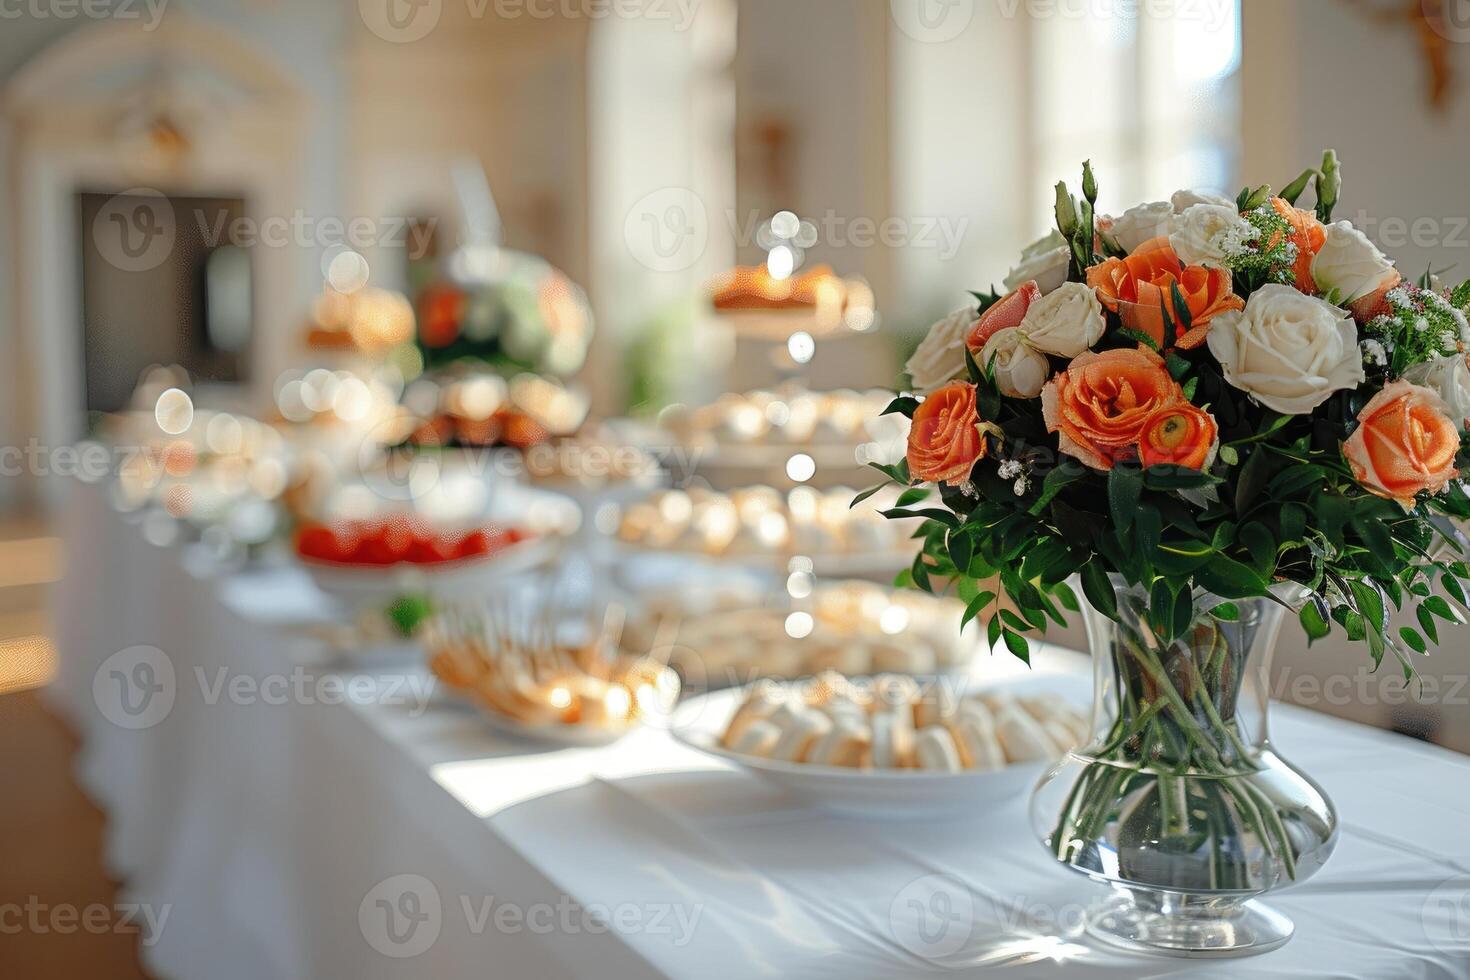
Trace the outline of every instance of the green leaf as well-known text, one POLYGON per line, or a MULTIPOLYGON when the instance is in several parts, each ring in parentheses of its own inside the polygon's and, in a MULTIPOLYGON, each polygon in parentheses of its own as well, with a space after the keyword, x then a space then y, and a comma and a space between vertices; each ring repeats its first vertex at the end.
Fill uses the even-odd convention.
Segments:
POLYGON ((1294 180, 1283 189, 1278 196, 1285 200, 1290 204, 1294 205, 1310 181, 1317 177, 1318 171, 1314 168, 1307 168, 1294 180))
POLYGON ((951 530, 947 536, 947 548, 948 554, 956 569, 961 570, 968 570, 973 552, 975 543, 973 533, 962 528, 951 530))
POLYGON ((1400 629, 1400 635, 1408 646, 1420 654, 1425 654, 1428 648, 1425 639, 1415 630, 1411 627, 1405 626, 1400 629))
POLYGON ((1253 567, 1268 579, 1275 572, 1277 553, 1277 544, 1269 529, 1261 522, 1250 522, 1240 529, 1239 540, 1251 556, 1253 567))
POLYGON ((1222 462, 1229 466, 1237 466, 1240 460, 1238 451, 1234 447, 1227 445, 1222 445, 1219 450, 1219 457, 1222 462))
POLYGON ((1425 635, 1435 644, 1440 643, 1437 625, 1430 610, 1422 604, 1416 608, 1416 616, 1425 635))
POLYGON ((920 404, 919 400, 913 396, 901 395, 892 400, 879 415, 884 415, 897 413, 911 418, 920 404))
POLYGON ((1058 583, 1051 588, 1053 593, 1065 608, 1074 612, 1080 612, 1080 604, 1077 596, 1070 586, 1065 583, 1058 583))
POLYGON ((1430 596, 1425 599, 1422 605, 1434 615, 1447 621, 1458 624, 1464 624, 1466 619, 1459 613, 1443 598, 1439 596, 1430 596))
POLYGON ((1260 597, 1266 594, 1268 583, 1257 571, 1235 560, 1221 556, 1204 565, 1194 573, 1195 582, 1203 589, 1223 599, 1239 599, 1260 597))
POLYGON ((1240 614, 1239 606, 1232 602, 1224 602, 1215 606, 1210 612, 1213 617, 1224 622, 1235 622, 1239 620, 1240 614))
POLYGON ((1092 608, 1107 618, 1116 620, 1118 614, 1116 592, 1106 570, 1095 558, 1082 567, 1080 574, 1084 593, 1092 608))
POLYGON ((1121 531, 1126 531, 1132 526, 1136 518, 1143 485, 1143 471, 1130 465, 1118 464, 1110 472, 1108 478, 1108 495, 1111 514, 1114 525, 1121 531))
POLYGON ((913 581, 916 586, 926 592, 933 594, 934 590, 929 578, 928 568, 924 561, 924 556, 922 552, 916 555, 910 569, 913 581))
POLYGON ((895 502, 895 506, 901 508, 908 507, 927 498, 931 492, 929 488, 923 487, 914 487, 906 490, 901 493, 895 502))
POLYGON ((1003 627, 1001 617, 997 616, 993 616, 989 621, 987 625, 987 645, 991 648, 992 652, 1000 640, 1003 627))
POLYGON ((1040 515, 1049 503, 1068 486, 1088 476, 1090 472, 1085 467, 1063 463, 1049 472, 1043 482, 1040 496, 1028 511, 1034 515, 1040 515))
POLYGON ((1386 611, 1382 594, 1376 587, 1365 580, 1350 580, 1348 584, 1358 613, 1362 615, 1369 626, 1380 635, 1386 630, 1386 611))
POLYGON ((959 517, 950 511, 938 508, 922 508, 915 510, 892 508, 879 513, 886 518, 893 519, 920 518, 934 521, 947 527, 957 527, 960 523, 959 517))
POLYGON ((849 505, 849 509, 869 498, 892 483, 891 480, 873 486, 866 489, 855 496, 849 505))
POLYGON ((961 630, 995 599, 995 593, 988 591, 982 591, 968 603, 962 617, 961 630))
POLYGON ((1300 611, 1299 618, 1310 643, 1327 637, 1331 632, 1331 627, 1316 602, 1309 602, 1300 611))
POLYGON ((1029 644, 1026 638, 1018 633, 1006 629, 1003 633, 1005 643, 1010 653, 1029 666, 1029 644))

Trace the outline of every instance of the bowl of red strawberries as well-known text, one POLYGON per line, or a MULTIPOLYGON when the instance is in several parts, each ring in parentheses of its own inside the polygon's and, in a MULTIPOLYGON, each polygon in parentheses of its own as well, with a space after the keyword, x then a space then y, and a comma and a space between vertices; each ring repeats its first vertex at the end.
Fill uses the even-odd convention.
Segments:
POLYGON ((440 528, 414 517, 394 516, 377 519, 344 521, 302 526, 295 536, 295 554, 316 585, 326 594, 353 604, 386 601, 406 592, 420 592, 447 599, 473 598, 497 577, 539 566, 551 554, 550 540, 517 527, 493 524, 468 528, 440 528))

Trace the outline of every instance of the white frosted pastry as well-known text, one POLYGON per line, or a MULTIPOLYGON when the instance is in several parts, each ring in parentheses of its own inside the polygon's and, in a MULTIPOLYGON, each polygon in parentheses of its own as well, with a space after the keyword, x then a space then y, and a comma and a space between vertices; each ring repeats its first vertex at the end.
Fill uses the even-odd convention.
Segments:
POLYGON ((868 726, 861 721, 842 719, 834 722, 830 730, 814 744, 806 760, 814 764, 853 768, 863 767, 869 759, 871 736, 868 726))
POLYGON ((805 762, 813 746, 833 728, 833 722, 824 714, 815 710, 806 709, 799 714, 787 719, 781 727, 781 735, 770 755, 773 760, 805 762))
POLYGON ((1067 745, 1075 745, 1085 740, 1089 733, 1089 725, 1086 719, 1067 699, 1051 691, 1040 694, 1020 698, 1021 706, 1045 727, 1049 723, 1057 725, 1067 732, 1067 745))
POLYGON ((958 699, 952 687, 942 683, 934 683, 925 688, 913 706, 915 723, 920 728, 945 723, 955 717, 959 706, 958 699))
POLYGON ((919 694, 918 684, 913 678, 895 674, 884 674, 874 679, 873 690, 876 705, 880 708, 894 709, 901 707, 905 709, 904 713, 909 714, 909 707, 919 694))
POLYGON ((1007 764, 1006 755, 997 737, 994 720, 988 709, 978 702, 973 702, 963 707, 951 724, 961 756, 966 768, 982 771, 988 771, 1004 768, 1007 764))
POLYGON ((910 768, 914 762, 914 732, 911 715, 907 708, 892 710, 878 710, 871 717, 872 743, 872 761, 875 768, 910 768))
POLYGON ((963 768, 955 740, 947 728, 940 726, 931 726, 918 732, 915 742, 915 750, 918 765, 920 769, 947 772, 959 772, 963 768))
POLYGON ((972 700, 977 700, 988 708, 992 714, 997 715, 1003 710, 1009 707, 1019 707, 1016 696, 1008 691, 1002 690, 981 691, 972 696, 972 700))
POLYGON ((763 681, 756 684, 745 701, 735 713, 720 744, 731 748, 747 727, 757 721, 768 719, 785 701, 787 696, 785 691, 781 686, 769 681, 763 681))
POLYGON ((754 722, 745 728, 729 748, 736 753, 759 757, 768 758, 779 742, 782 732, 777 726, 768 721, 762 720, 754 722))
POLYGON ((1011 703, 995 712, 996 733, 1009 761, 1013 763, 1037 761, 1050 761, 1061 755, 1062 749, 1056 746, 1039 723, 1017 704, 1011 703))

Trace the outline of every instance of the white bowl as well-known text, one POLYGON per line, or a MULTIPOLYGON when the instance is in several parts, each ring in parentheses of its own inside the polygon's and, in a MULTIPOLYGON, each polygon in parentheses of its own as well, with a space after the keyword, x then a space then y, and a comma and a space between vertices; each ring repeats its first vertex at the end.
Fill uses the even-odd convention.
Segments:
POLYGON ((364 565, 342 564, 297 557, 299 562, 322 592, 352 607, 385 605, 403 594, 422 593, 441 600, 462 601, 483 597, 507 576, 527 571, 544 563, 554 555, 557 541, 549 537, 535 537, 513 544, 491 555, 427 564, 400 562, 390 565, 364 565))
POLYGON ((745 699, 748 689, 736 689, 699 696, 682 703, 673 716, 673 736, 684 744, 753 773, 803 803, 832 812, 875 819, 904 819, 992 809, 1023 798, 1051 763, 1020 763, 998 770, 949 773, 908 769, 859 769, 770 760, 736 753, 719 746, 719 740, 735 710, 745 699))

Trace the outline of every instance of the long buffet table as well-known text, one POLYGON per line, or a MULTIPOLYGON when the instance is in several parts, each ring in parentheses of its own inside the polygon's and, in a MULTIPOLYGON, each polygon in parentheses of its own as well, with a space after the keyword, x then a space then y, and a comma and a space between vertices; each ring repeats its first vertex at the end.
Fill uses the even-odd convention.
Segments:
MULTIPOLYGON (((887 977, 915 975, 1042 977, 1322 977, 1429 978, 1470 977, 1470 760, 1429 745, 1285 706, 1275 714, 1276 742, 1329 790, 1343 818, 1338 852, 1316 878, 1273 899, 1297 924, 1297 936, 1282 949, 1244 962, 1139 959, 1092 946, 1078 931, 1080 912, 1098 893, 1090 883, 1052 864, 1032 836, 1023 801, 956 819, 907 823, 839 819, 801 808, 758 781, 647 730, 604 749, 550 749, 495 734, 469 709, 438 694, 421 666, 324 667, 305 625, 330 613, 305 576, 289 566, 226 572, 189 548, 153 546, 92 487, 77 485, 65 514, 66 572, 54 612, 62 667, 49 697, 84 737, 77 776, 110 816, 106 854, 130 901, 146 903, 164 926, 144 946, 145 963, 160 977, 254 980, 341 977, 887 977), (120 714, 121 679, 139 682, 164 701, 132 699, 120 714)), ((1038 663, 1084 698, 1083 657, 1046 649, 1038 663)), ((999 657, 980 669, 1008 669, 999 657)))

